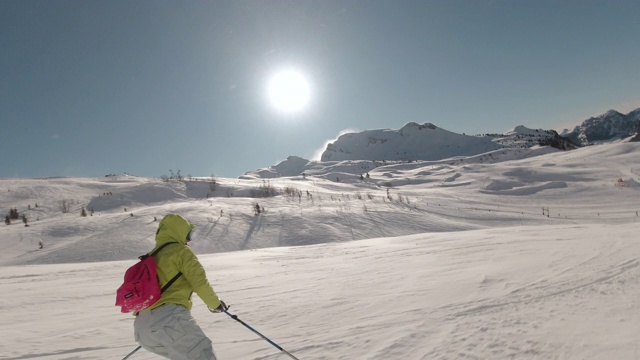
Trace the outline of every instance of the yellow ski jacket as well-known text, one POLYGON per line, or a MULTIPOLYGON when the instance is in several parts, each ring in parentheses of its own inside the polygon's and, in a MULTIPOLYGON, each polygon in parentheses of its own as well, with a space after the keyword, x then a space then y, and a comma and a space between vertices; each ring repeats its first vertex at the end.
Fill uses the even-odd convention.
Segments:
POLYGON ((191 311, 192 305, 191 296, 194 291, 210 309, 216 309, 221 303, 209 282, 203 267, 192 250, 186 244, 187 235, 195 226, 191 224, 182 216, 170 213, 161 220, 156 235, 156 246, 154 250, 166 243, 174 242, 178 244, 168 245, 155 255, 156 264, 160 287, 164 287, 177 273, 182 272, 181 276, 163 292, 159 300, 147 309, 153 309, 168 303, 181 305, 191 311))

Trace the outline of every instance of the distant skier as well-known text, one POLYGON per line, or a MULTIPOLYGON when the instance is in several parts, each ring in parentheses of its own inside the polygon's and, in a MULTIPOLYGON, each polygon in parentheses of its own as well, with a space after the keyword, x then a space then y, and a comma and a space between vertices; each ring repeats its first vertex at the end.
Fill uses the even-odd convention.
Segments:
POLYGON ((160 287, 164 285, 179 272, 183 274, 165 291, 154 305, 138 313, 134 322, 134 335, 136 340, 144 349, 161 356, 175 360, 217 360, 211 342, 203 332, 191 315, 190 311, 192 307, 191 295, 194 291, 199 296, 212 312, 218 313, 227 311, 227 305, 220 300, 207 279, 205 270, 191 249, 186 245, 191 239, 193 225, 180 215, 170 214, 162 219, 156 233, 156 246, 154 250, 167 243, 178 243, 167 246, 155 256, 160 287))
POLYGON ((44 242, 41 240, 40 239, 38 246, 39 244, 39 249, 43 249, 44 247, 44 242))

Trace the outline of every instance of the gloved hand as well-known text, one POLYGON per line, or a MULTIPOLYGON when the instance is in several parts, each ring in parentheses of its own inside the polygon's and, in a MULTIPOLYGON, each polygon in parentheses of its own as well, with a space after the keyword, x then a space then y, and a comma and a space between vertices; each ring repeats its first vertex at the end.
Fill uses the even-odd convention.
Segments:
POLYGON ((220 299, 220 304, 217 308, 213 309, 209 308, 209 310, 213 313, 218 313, 225 312, 227 311, 229 307, 221 300, 220 299))

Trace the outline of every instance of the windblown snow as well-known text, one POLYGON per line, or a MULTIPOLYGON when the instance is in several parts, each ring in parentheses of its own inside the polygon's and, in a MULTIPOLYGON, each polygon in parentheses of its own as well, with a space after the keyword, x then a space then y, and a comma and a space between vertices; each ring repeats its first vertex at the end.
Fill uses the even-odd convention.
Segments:
MULTIPOLYGON (((197 225, 192 246, 206 268, 212 285, 233 313, 298 358, 306 359, 640 359, 640 200, 640 143, 615 143, 562 152, 542 146, 529 149, 501 149, 443 160, 382 162, 346 160, 308 164, 293 157, 290 164, 305 175, 232 179, 197 178, 166 182, 157 179, 122 176, 99 178, 0 179, 0 203, 27 216, 27 227, 20 218, 0 227, 0 284, 4 294, 0 300, 0 359, 121 359, 136 347, 132 332, 133 318, 114 307, 115 292, 127 267, 152 248, 158 221, 169 212, 182 214, 197 225)), ((287 356, 224 314, 212 314, 195 298, 193 315, 213 342, 219 359, 283 359, 287 356)), ((142 349, 132 359, 157 359, 142 349)))

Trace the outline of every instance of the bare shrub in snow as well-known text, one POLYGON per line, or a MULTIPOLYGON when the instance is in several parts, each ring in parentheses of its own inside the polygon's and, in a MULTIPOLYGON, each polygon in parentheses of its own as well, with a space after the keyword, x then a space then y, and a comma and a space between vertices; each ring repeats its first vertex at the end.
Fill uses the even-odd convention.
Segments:
POLYGON ((276 189, 272 186, 270 182, 266 181, 263 181, 263 184, 257 188, 251 189, 250 192, 251 197, 255 198, 259 198, 272 197, 276 195, 276 189))

